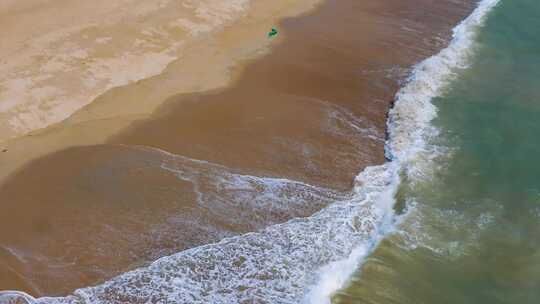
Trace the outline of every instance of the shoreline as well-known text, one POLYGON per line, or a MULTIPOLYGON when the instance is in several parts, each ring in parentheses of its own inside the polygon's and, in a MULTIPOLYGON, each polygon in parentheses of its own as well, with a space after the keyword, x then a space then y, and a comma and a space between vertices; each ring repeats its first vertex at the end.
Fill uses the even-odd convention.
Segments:
MULTIPOLYGON (((409 191, 417 192, 413 185, 417 183, 429 183, 440 178, 434 176, 434 169, 440 169, 439 157, 446 159, 445 155, 447 151, 437 151, 440 142, 431 142, 434 138, 439 136, 439 126, 434 126, 433 122, 440 115, 439 106, 433 100, 437 98, 448 99, 447 91, 458 74, 468 69, 476 55, 479 34, 492 11, 499 4, 500 0, 480 0, 469 15, 453 28, 453 37, 446 48, 417 64, 407 84, 396 95, 395 106, 390 110, 388 123, 390 136, 386 148, 390 159, 388 165, 393 175, 399 175, 397 183, 390 187, 395 192, 393 200, 395 206, 407 199, 398 194, 404 186, 409 191)), ((406 249, 397 244, 401 241, 408 242, 407 238, 395 240, 396 233, 401 234, 415 233, 421 223, 411 224, 424 216, 414 213, 419 212, 419 206, 411 206, 411 210, 402 213, 395 208, 389 215, 394 218, 388 230, 373 238, 374 245, 369 251, 370 261, 363 257, 356 259, 357 269, 345 268, 355 256, 353 251, 349 257, 336 263, 342 267, 341 276, 337 276, 341 280, 339 286, 335 286, 315 303, 355 303, 360 299, 370 301, 394 299, 407 299, 406 293, 400 294, 399 288, 409 289, 410 284, 396 286, 397 293, 381 296, 377 289, 386 289, 392 284, 405 260, 411 260, 411 247, 406 249), (399 270, 383 273, 385 267, 399 270), (386 237, 389 242, 382 242, 386 237)), ((327 280, 337 279, 334 273, 326 272, 320 276, 327 280)), ((412 247, 422 247, 421 243, 430 241, 424 240, 412 240, 412 247)), ((430 250, 437 252, 437 248, 423 244, 430 250)), ((404 196, 414 197, 416 202, 416 194, 409 193, 404 196)), ((413 296, 408 299, 415 303, 418 297, 413 296)), ((428 225, 440 227, 441 223, 437 223, 428 225)), ((429 281, 431 273, 423 277, 429 281)), ((418 204, 426 204, 421 199, 418 204)), ((314 289, 326 282, 322 281, 314 289)), ((428 208, 437 208, 435 205, 428 208)))
MULTIPOLYGON (((452 29, 453 34, 447 46, 433 55, 416 64, 406 84, 398 91, 388 114, 388 125, 386 147, 387 161, 384 166, 385 173, 391 176, 387 188, 373 194, 380 197, 372 202, 382 208, 391 203, 392 208, 386 211, 387 220, 382 219, 379 232, 373 235, 367 244, 363 243, 352 250, 350 255, 333 263, 331 269, 321 269, 320 280, 312 289, 316 300, 309 303, 352 303, 364 297, 354 295, 355 289, 359 287, 358 281, 363 274, 367 257, 372 256, 376 259, 379 246, 387 249, 388 244, 382 245, 383 241, 399 231, 407 216, 412 211, 402 211, 404 198, 400 193, 402 184, 406 184, 425 181, 433 178, 431 170, 426 168, 434 165, 432 157, 445 152, 432 152, 433 144, 429 142, 438 134, 433 129, 432 122, 438 115, 436 106, 432 103, 433 99, 440 97, 453 79, 453 69, 461 69, 470 63, 470 53, 477 43, 477 32, 484 24, 487 15, 499 4, 499 0, 482 0, 477 2, 470 14, 452 29), (338 284, 332 284, 328 282, 338 282, 338 284)), ((374 269, 365 269, 372 274, 374 269)))
MULTIPOLYGON (((363 108, 357 104, 358 100, 370 101, 370 95, 383 94, 382 100, 389 100, 383 96, 394 94, 398 87, 399 74, 404 71, 394 70, 396 66, 406 70, 410 65, 404 64, 435 49, 442 44, 431 45, 432 41, 424 41, 424 45, 406 49, 394 54, 400 54, 400 58, 385 53, 386 58, 394 58, 395 62, 378 63, 379 48, 386 49, 388 43, 404 44, 407 39, 417 36, 412 29, 392 32, 393 27, 389 17, 382 20, 390 23, 374 30, 367 38, 378 38, 374 41, 380 43, 369 52, 365 52, 363 57, 356 53, 350 55, 350 46, 365 47, 369 42, 361 39, 351 44, 349 36, 339 36, 337 29, 324 29, 316 25, 321 24, 321 18, 330 18, 328 14, 335 14, 335 9, 342 9, 342 14, 348 10, 347 4, 354 6, 354 1, 344 5, 329 1, 323 7, 307 16, 285 21, 284 28, 289 27, 286 39, 292 37, 296 29, 297 49, 291 42, 276 46, 268 56, 255 60, 243 70, 237 82, 230 87, 213 92, 172 98, 167 104, 156 111, 151 119, 132 124, 128 122, 129 127, 121 134, 109 139, 108 144, 96 149, 92 147, 82 148, 79 156, 98 154, 99 149, 109 152, 117 144, 140 145, 147 145, 180 155, 212 162, 234 168, 244 174, 285 177, 335 189, 349 189, 352 174, 356 175, 362 167, 384 161, 382 150, 383 135, 386 125, 385 119, 388 105, 381 102, 375 107, 363 108), (249 95, 243 96, 247 88, 286 100, 278 104, 281 111, 278 116, 270 116, 270 123, 275 126, 276 121, 285 128, 282 134, 313 141, 308 146, 318 141, 323 144, 317 148, 328 155, 344 149, 351 149, 352 161, 343 165, 344 159, 334 159, 324 155, 315 165, 320 172, 313 174, 305 170, 302 162, 298 163, 298 155, 306 156, 304 151, 290 151, 280 154, 272 154, 290 156, 290 160, 267 158, 275 164, 269 167, 267 162, 253 162, 245 155, 239 160, 232 157, 240 151, 232 145, 227 148, 212 148, 214 143, 219 142, 219 138, 212 138, 211 134, 225 130, 241 130, 238 137, 232 133, 222 133, 220 137, 225 136, 227 143, 233 143, 238 140, 237 144, 241 149, 245 143, 242 138, 250 134, 262 134, 268 129, 269 123, 260 123, 248 119, 247 124, 238 126, 229 124, 238 120, 239 116, 231 115, 232 120, 223 121, 223 115, 231 104, 222 105, 223 95, 229 101, 240 95, 246 103, 235 104, 233 108, 245 111, 241 117, 260 117, 252 114, 262 113, 266 115, 271 113, 276 104, 266 107, 264 106, 269 103, 255 104, 254 108, 249 108, 253 103, 249 95), (347 133, 346 137, 311 137, 315 130, 320 130, 320 126, 311 126, 310 122, 319 120, 313 118, 325 118, 328 113, 335 115, 340 119, 340 131, 352 132, 352 125, 344 128, 343 124, 351 123, 351 117, 363 117, 352 122, 359 125, 364 129, 375 128, 375 133, 372 151, 366 151, 365 145, 370 139, 366 136, 356 133, 347 133), (160 138, 163 129, 172 131, 176 136, 190 125, 202 126, 198 122, 225 122, 225 125, 211 124, 208 133, 202 135, 196 130, 190 130, 194 136, 190 137, 185 132, 183 137, 192 139, 207 138, 208 140, 194 145, 203 147, 207 145, 205 149, 194 150, 170 141, 171 137, 160 138), (323 37, 339 37, 330 45, 321 45, 322 40, 313 37, 303 38, 314 30, 323 37), (310 56, 324 58, 336 65, 332 67, 324 62, 316 61, 322 65, 318 67, 310 56), (361 135, 362 139, 360 143, 344 141, 351 134, 361 135), (291 78, 297 87, 289 87, 287 82, 279 81, 283 74, 291 78), (336 164, 345 170, 345 174, 332 176, 336 180, 328 180, 336 169, 336 164), (357 66, 350 74, 345 73, 347 66, 364 63, 363 69, 357 66), (272 69, 284 62, 285 70, 272 75, 272 69), (306 56, 291 56, 290 52, 296 53, 309 50, 306 56), (302 67, 309 68, 295 75, 289 72, 302 67), (361 146, 364 154, 354 156, 352 152, 357 150, 361 146), (302 134, 294 134, 299 126, 306 126, 302 134), (379 91, 369 91, 372 85, 380 85, 379 91), (283 121, 280 116, 290 112, 292 116, 283 121), (261 83, 272 83, 271 87, 260 87, 261 83), (246 127, 250 127, 255 133, 245 133, 246 127), (362 115, 362 111, 372 114, 371 118, 362 115), (338 143, 338 150, 328 149, 338 143), (394 42, 394 37, 401 37, 402 41, 394 42), (397 77, 392 75, 388 78, 387 73, 398 73, 397 77), (336 50, 341 57, 328 56, 333 55, 336 50), (357 69, 365 73, 358 77, 357 69), (334 73, 334 71, 343 71, 344 75, 334 73), (381 36, 389 40, 378 41, 381 36), (360 87, 358 83, 359 79, 364 79, 360 87), (277 88, 280 94, 271 93, 277 88), (321 94, 314 99, 313 93, 321 94), (208 152, 220 151, 219 155, 208 152), (267 82, 262 82, 263 79, 274 80, 267 82), (321 48, 318 54, 315 46, 321 48), (336 87, 336 80, 342 84, 336 87), (300 58, 308 58, 303 63, 300 58), (306 21, 308 17, 312 18, 310 22, 306 21), (328 100, 336 104, 327 104, 328 100), (291 172, 296 167, 298 172, 291 172), (213 111, 212 117, 207 115, 213 111), (338 47, 338 42, 344 43, 338 47), (324 85, 330 85, 325 90, 324 85), (179 116, 182 121, 178 124, 179 116), (325 7, 331 9, 323 11, 325 7), (404 34, 411 35, 404 38, 404 34), (257 74, 259 78, 252 78, 257 74), (318 100, 314 105, 313 100, 318 100), (365 157, 375 157, 370 159, 365 157)), ((17 193, 18 190, 28 186, 27 175, 39 175, 30 180, 39 180, 43 172, 50 172, 52 168, 61 172, 63 167, 57 166, 66 160, 73 157, 73 150, 65 150, 33 163, 9 178, 0 193, 17 193)), ((70 183, 59 183, 62 179, 48 176, 51 180, 45 181, 45 185, 61 184, 69 187, 70 183)), ((265 143, 261 142, 259 147, 254 147, 254 156, 262 156, 260 147, 266 148, 265 143)), ((370 20, 369 15, 365 15, 366 24, 362 24, 363 30, 370 21, 377 25, 376 20, 370 20)), ((435 40, 439 38, 434 25, 429 24, 435 40)), ((46 191, 39 195, 45 202, 49 195, 46 191)), ((384 5, 368 7, 372 10, 383 9, 384 5)), ((444 28, 447 23, 441 22, 438 27, 444 28)), ((89 165, 82 160, 84 169, 89 165)), ((119 155, 127 152, 120 149, 119 155)), ((425 26, 421 22, 416 26, 425 26)), ((351 29, 349 33, 357 33, 351 29)), ((247 137, 252 141, 254 137, 247 137)), ((426 1, 417 1, 421 4, 426 1)), ((281 220, 286 221, 287 216, 281 220)), ((398 3, 392 4, 399 7, 398 3)))

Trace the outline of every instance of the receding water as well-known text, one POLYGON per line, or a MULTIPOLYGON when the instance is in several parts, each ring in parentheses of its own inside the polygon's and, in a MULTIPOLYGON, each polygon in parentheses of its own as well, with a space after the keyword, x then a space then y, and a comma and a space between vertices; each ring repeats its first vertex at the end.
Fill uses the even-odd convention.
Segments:
POLYGON ((385 239, 359 270, 348 287, 334 296, 333 303, 490 303, 540 303, 540 162, 538 158, 540 154, 540 2, 533 0, 502 0, 491 12, 477 35, 473 54, 467 67, 461 67, 442 95, 432 101, 438 109, 438 117, 432 122, 440 132, 430 140, 433 159, 419 164, 424 174, 421 178, 403 182, 398 196, 406 203, 405 214, 396 232, 385 239))

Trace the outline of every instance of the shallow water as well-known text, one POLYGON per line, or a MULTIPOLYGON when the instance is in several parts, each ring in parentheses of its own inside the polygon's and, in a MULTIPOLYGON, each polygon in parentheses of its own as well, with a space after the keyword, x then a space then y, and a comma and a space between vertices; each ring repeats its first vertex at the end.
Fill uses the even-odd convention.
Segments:
POLYGON ((478 31, 467 66, 455 69, 453 79, 433 103, 438 109, 438 116, 432 123, 438 131, 437 136, 430 136, 424 155, 412 167, 421 173, 403 180, 398 195, 404 214, 397 231, 386 238, 355 275, 349 287, 336 294, 332 303, 539 303, 540 297, 540 163, 536 158, 540 153, 540 122, 540 87, 538 83, 540 76, 540 5, 536 0, 501 1, 488 16, 484 26, 478 31))

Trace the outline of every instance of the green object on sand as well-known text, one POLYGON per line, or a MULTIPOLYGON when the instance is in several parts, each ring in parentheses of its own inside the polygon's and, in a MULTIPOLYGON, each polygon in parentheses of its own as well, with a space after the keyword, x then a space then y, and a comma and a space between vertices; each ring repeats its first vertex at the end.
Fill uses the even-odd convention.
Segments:
POLYGON ((272 28, 270 32, 268 34, 268 38, 271 38, 277 35, 278 33, 277 29, 273 28, 272 28))

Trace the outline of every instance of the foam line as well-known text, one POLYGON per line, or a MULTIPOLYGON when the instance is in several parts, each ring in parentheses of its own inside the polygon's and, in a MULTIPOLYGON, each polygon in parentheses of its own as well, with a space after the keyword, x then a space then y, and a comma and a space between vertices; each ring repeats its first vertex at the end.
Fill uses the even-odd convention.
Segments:
MULTIPOLYGON (((442 94, 444 89, 454 77, 456 69, 466 67, 474 47, 477 30, 481 27, 486 16, 499 2, 499 0, 482 0, 471 14, 457 26, 453 30, 453 37, 448 47, 431 57, 416 65, 406 84, 396 95, 394 107, 389 111, 389 119, 387 123, 389 135, 385 152, 390 162, 388 169, 395 172, 388 174, 395 177, 404 172, 411 179, 420 178, 423 174, 422 158, 429 147, 427 141, 438 133, 436 129, 430 122, 437 116, 437 108, 431 103, 432 99, 442 94)), ((383 222, 387 227, 379 230, 384 234, 375 236, 372 240, 355 248, 348 257, 323 268, 319 272, 320 280, 312 289, 307 302, 315 304, 330 303, 332 294, 346 285, 347 280, 382 239, 389 232, 394 230, 390 225, 398 221, 396 220, 383 222)), ((393 196, 382 195, 381 200, 375 203, 385 205, 389 203, 385 200, 393 200, 393 196)), ((399 186, 399 180, 386 190, 389 193, 395 192, 399 186)))

